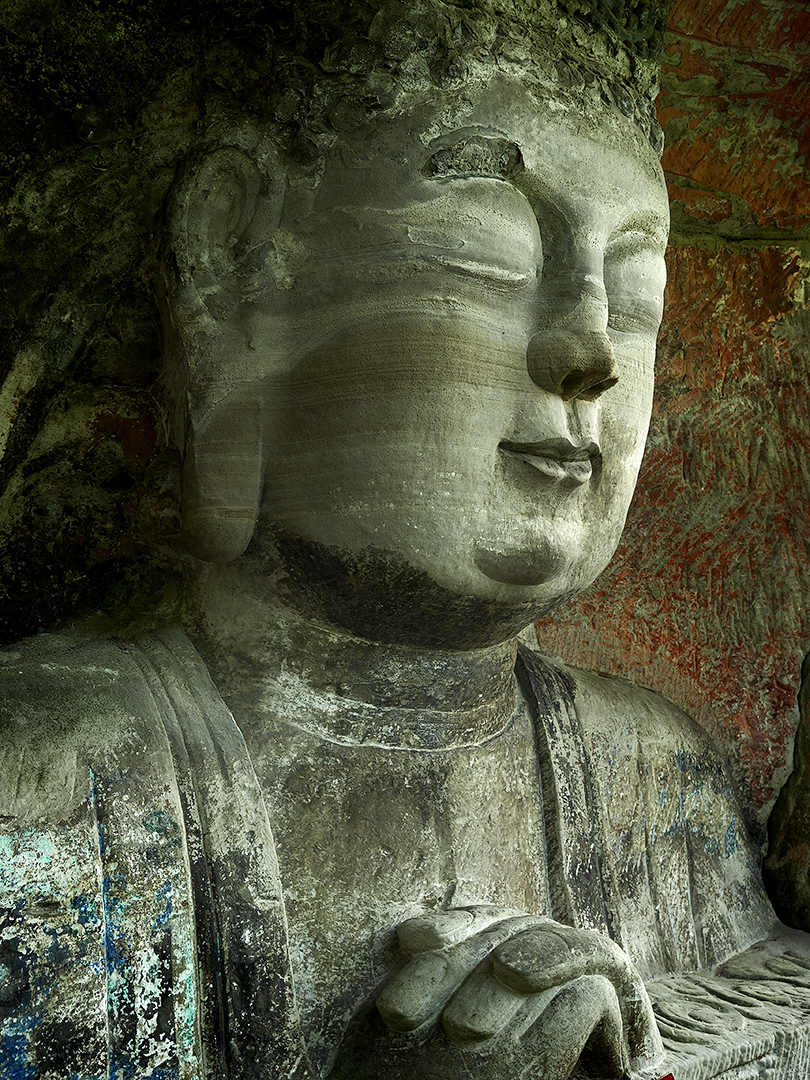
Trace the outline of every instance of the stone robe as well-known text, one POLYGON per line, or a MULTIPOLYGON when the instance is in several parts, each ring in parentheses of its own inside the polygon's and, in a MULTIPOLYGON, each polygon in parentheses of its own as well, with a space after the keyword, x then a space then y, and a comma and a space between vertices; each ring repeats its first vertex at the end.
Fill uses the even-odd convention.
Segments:
MULTIPOLYGON (((80 642, 47 635, 6 650, 2 662, 0 770, 0 965, 0 1077, 164 1080, 218 1077, 294 1080, 324 1075, 323 1064, 311 1064, 295 998, 295 966, 290 963, 284 893, 293 883, 281 879, 265 797, 239 729, 187 637, 176 629, 131 642, 80 642)), ((760 1077, 757 1059, 785 1080, 806 1074, 810 1001, 810 951, 801 936, 745 951, 773 930, 775 919, 761 887, 754 850, 743 831, 727 772, 700 728, 662 698, 615 680, 570 671, 523 650, 517 672, 530 715, 541 823, 538 845, 546 915, 608 933, 627 951, 647 980, 657 1012, 676 1080, 715 1076, 760 1077)), ((392 896, 390 924, 376 930, 392 942, 399 916, 392 896)))

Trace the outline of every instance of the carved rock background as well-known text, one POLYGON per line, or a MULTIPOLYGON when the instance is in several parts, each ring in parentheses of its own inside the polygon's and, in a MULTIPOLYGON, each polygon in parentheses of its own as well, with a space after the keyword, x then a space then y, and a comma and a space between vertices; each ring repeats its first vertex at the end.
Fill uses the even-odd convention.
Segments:
POLYGON ((658 112, 668 141, 663 159, 673 205, 667 302, 659 343, 656 399, 646 455, 623 541, 610 567, 570 612, 562 612, 537 626, 542 647, 584 667, 613 673, 656 689, 698 718, 730 755, 751 813, 750 825, 759 836, 773 800, 790 769, 801 665, 810 637, 809 491, 810 412, 807 391, 810 363, 810 197, 806 171, 810 141, 810 12, 800 3, 720 0, 704 5, 684 0, 672 4, 658 112))

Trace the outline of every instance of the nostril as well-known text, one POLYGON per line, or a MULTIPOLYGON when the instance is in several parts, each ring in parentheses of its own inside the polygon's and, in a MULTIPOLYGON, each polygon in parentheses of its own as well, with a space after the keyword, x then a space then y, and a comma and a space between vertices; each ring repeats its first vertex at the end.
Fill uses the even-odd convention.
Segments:
POLYGON ((595 382, 591 381, 582 372, 570 373, 563 379, 559 389, 559 393, 563 400, 570 400, 576 398, 583 400, 594 400, 618 382, 618 376, 608 377, 595 382))
POLYGON ((612 346, 604 331, 587 331, 549 330, 536 333, 529 342, 527 350, 527 364, 529 375, 537 386, 566 400, 577 398, 584 400, 594 400, 618 382, 618 371, 612 346))
POLYGON ((565 401, 579 396, 583 388, 583 380, 580 373, 571 373, 564 377, 559 387, 559 391, 560 395, 565 401))

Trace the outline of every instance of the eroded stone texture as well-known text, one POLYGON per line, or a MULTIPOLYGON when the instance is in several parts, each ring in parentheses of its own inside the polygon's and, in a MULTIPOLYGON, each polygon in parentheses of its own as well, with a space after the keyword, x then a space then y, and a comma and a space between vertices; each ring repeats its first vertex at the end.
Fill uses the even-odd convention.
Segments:
MULTIPOLYGON (((4 655, 4 730, 4 788, 14 794, 5 821, 3 892, 14 914, 2 931, 9 989, 3 1013, 4 1076, 33 1067, 42 1075, 63 1075, 68 1053, 87 1076, 130 1075, 149 1077, 212 1075, 226 1059, 231 1075, 253 1075, 260 1062, 276 1077, 324 1075, 323 1036, 339 1039, 347 1018, 334 999, 343 983, 344 1007, 357 1008, 357 986, 386 987, 379 1007, 399 1036, 377 1034, 362 1007, 338 1075, 363 1076, 366 1070, 396 1077, 464 1075, 471 1061, 488 1076, 509 1076, 527 1050, 566 1077, 580 1050, 562 1068, 539 1023, 525 1032, 527 1018, 552 1004, 556 1022, 579 1030, 591 1000, 585 986, 609 992, 624 1018, 635 1075, 658 1075, 652 1014, 637 968, 645 972, 669 1067, 692 1080, 769 1055, 778 1077, 796 1076, 806 1053, 808 957, 804 936, 781 938, 720 966, 716 962, 769 929, 768 903, 751 893, 751 859, 724 773, 697 727, 656 696, 580 673, 566 674, 525 653, 520 664, 527 698, 503 735, 502 765, 495 743, 402 754, 401 737, 389 726, 389 751, 373 745, 309 738, 311 753, 301 754, 301 717, 263 733, 273 741, 278 796, 267 803, 277 836, 271 837, 254 767, 263 775, 267 759, 249 749, 185 635, 173 631, 127 644, 78 644, 63 638, 40 638, 4 655), (508 787, 538 776, 524 754, 537 753, 545 810, 521 868, 548 878, 526 916, 509 907, 472 905, 487 861, 505 840, 515 857, 519 835, 498 837, 498 797, 536 818, 537 810, 508 787), (402 1035, 431 1017, 459 980, 489 954, 494 967, 498 1017, 522 1016, 518 1042, 482 1040, 481 992, 470 986, 468 1009, 457 994, 443 1022, 451 1043, 402 1035), (486 820, 457 817, 480 784, 482 766, 494 781, 489 844, 468 844, 486 820), (425 914, 398 929, 404 955, 432 970, 390 983, 396 921, 411 910, 425 914), (451 904, 430 904, 435 870, 445 885, 456 880, 451 904), (538 725, 535 750, 522 732, 521 710, 538 725), (629 738, 620 761, 615 741, 617 709, 629 738), (649 746, 664 739, 677 754, 669 763, 649 746), (318 1039, 312 1005, 320 997, 326 1026, 318 1039), (424 861, 438 840, 445 853, 433 871, 424 861), (640 856, 647 861, 647 898, 633 863, 640 856), (661 972, 708 966, 701 973, 661 978, 661 972), (554 998, 555 968, 571 989, 554 998), (656 763, 646 777, 638 773, 639 758, 656 763), (605 935, 606 930, 628 950, 637 967, 605 935), (637 790, 617 800, 612 784, 637 790), (609 838, 625 837, 608 861, 609 838), (364 793, 349 811, 353 783, 364 793), (353 824, 353 815, 367 815, 365 830, 353 824), (298 1026, 307 1038, 311 1072, 298 1026)), ((513 876, 485 887, 490 898, 520 904, 513 876)))
POLYGON ((4 946, 12 990, 2 1012, 6 1070, 56 1075, 84 1030, 81 1067, 88 1076, 453 1080, 457 1078, 565 1080, 579 1070, 605 1077, 797 1075, 807 1051, 807 938, 779 934, 726 766, 701 727, 657 694, 550 662, 517 644, 521 627, 593 580, 615 550, 638 472, 651 405, 653 349, 661 312, 667 207, 650 108, 655 62, 635 7, 624 36, 610 32, 607 4, 568 24, 550 4, 457 8, 431 2, 408 10, 387 4, 360 36, 344 35, 307 82, 285 69, 265 114, 213 98, 205 128, 171 188, 157 260, 164 321, 165 432, 143 411, 89 411, 90 429, 145 458, 165 442, 184 454, 185 627, 101 641, 93 624, 67 637, 34 638, 5 652, 1 791, 7 795, 4 946))
POLYGON ((806 100, 808 81, 808 14, 804 6, 792 3, 765 3, 728 4, 723 1, 707 4, 696 19, 697 11, 689 2, 672 4, 659 103, 661 120, 669 133, 664 165, 671 176, 674 230, 692 235, 700 223, 719 236, 760 239, 763 235, 788 241, 805 238, 810 218, 810 205, 804 172, 810 137, 807 123, 806 100))
POLYGON ((768 850, 763 872, 775 909, 782 919, 790 925, 806 929, 810 924, 810 851, 807 840, 810 829, 810 805, 807 798, 808 768, 810 764, 808 740, 808 702, 810 663, 806 657, 802 667, 802 680, 799 696, 799 720, 794 749, 792 772, 781 791, 768 822, 768 850))
MULTIPOLYGON (((267 803, 277 836, 270 833, 254 765, 262 776, 267 760, 249 749, 185 635, 175 631, 125 644, 84 643, 44 636, 3 655, 4 789, 13 793, 4 822, 2 890, 10 912, 1 936, 7 977, 2 1019, 3 1075, 61 1076, 78 1063, 84 1076, 193 1077, 215 1075, 227 1059, 230 1075, 253 1076, 258 1063, 280 1078, 324 1075, 324 1034, 339 1039, 348 1015, 357 1004, 357 984, 384 988, 379 1007, 397 1035, 385 1035, 361 1007, 334 1075, 399 1077, 509 1076, 528 1050, 556 1076, 567 1076, 579 1052, 560 1065, 567 1043, 547 1045, 542 1024, 525 1025, 538 1011, 586 1037, 586 1013, 607 994, 617 1022, 624 1012, 635 1076, 658 1076, 666 1067, 689 1080, 757 1075, 761 1065, 781 1080, 801 1075, 808 1053, 808 954, 805 936, 785 934, 715 967, 729 951, 767 931, 771 919, 764 897, 752 894, 751 859, 726 777, 699 728, 663 700, 622 683, 553 668, 526 651, 519 664, 527 699, 496 742, 403 754, 394 722, 407 710, 388 714, 387 752, 377 745, 309 737, 310 754, 301 754, 302 714, 263 733, 273 742, 278 796, 267 803), (538 812, 513 786, 537 780, 545 806, 522 867, 548 879, 523 916, 513 908, 472 904, 489 860, 488 897, 524 904, 496 851, 506 840, 514 860, 523 827, 499 837, 499 797, 521 814, 538 812), (487 954, 495 963, 476 972, 491 988, 483 997, 476 981, 445 1010, 443 1025, 451 1040, 409 1036, 487 954), (482 766, 494 783, 488 819, 457 814, 480 786, 482 766), (487 1039, 488 1026, 518 1016, 517 1041, 487 1039), (452 900, 430 904, 435 872, 444 885, 456 880, 452 900), (645 992, 636 969, 604 933, 608 927, 649 978, 645 992), (663 1039, 665 1065, 648 1044, 653 1014, 663 1039), (332 915, 306 942, 306 925, 324 904, 332 915), (319 997, 327 1024, 317 1039, 312 1004, 319 997), (536 723, 535 749, 525 737, 522 716, 536 723), (567 980, 568 994, 553 996, 555 970, 567 980), (492 829, 489 844, 468 844, 480 827, 492 829), (678 753, 670 761, 650 747, 662 741, 678 753), (409 912, 424 913, 399 925, 400 958, 393 928, 409 912), (435 869, 424 861, 439 840, 435 869), (612 785, 637 791, 618 800, 612 785), (363 788, 351 811, 351 784, 363 788), (616 743, 618 711, 626 732, 616 743)), ((597 1040, 589 1048, 605 1074, 606 1053, 597 1040)))

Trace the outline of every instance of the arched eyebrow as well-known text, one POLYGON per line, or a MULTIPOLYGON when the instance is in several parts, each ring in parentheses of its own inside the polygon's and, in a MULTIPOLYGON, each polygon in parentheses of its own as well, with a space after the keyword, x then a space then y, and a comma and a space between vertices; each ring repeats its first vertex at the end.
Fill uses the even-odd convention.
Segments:
POLYGON ((438 180, 456 178, 476 177, 493 178, 511 182, 515 176, 524 170, 523 157, 519 146, 514 142, 500 138, 488 137, 473 133, 450 144, 449 139, 456 137, 461 133, 455 133, 442 140, 445 144, 439 147, 426 161, 421 171, 424 177, 438 180))

